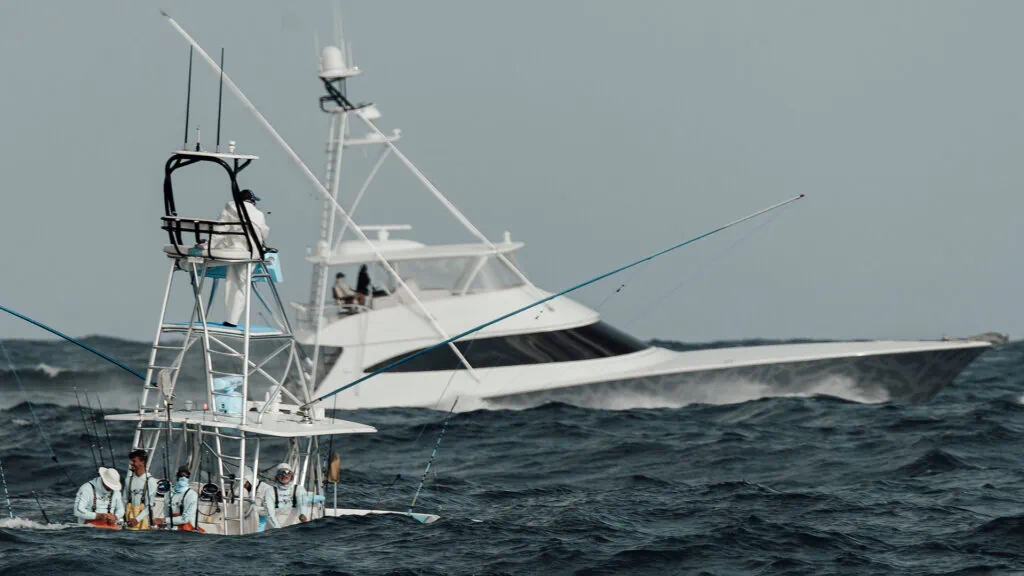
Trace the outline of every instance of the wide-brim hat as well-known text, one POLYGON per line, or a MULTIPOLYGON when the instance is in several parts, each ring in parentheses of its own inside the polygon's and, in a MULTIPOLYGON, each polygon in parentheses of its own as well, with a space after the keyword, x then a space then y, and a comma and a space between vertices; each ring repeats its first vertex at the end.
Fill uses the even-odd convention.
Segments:
POLYGON ((114 469, 111 468, 99 467, 99 475, 104 485, 113 492, 121 492, 122 487, 119 473, 114 469))

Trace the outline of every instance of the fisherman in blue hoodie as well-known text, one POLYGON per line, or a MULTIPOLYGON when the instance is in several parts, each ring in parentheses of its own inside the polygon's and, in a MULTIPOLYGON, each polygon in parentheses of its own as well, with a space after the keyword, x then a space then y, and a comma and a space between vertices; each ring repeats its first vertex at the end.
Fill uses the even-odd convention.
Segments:
POLYGON ((180 466, 177 472, 176 482, 171 487, 171 491, 165 496, 166 500, 165 508, 166 522, 172 530, 193 531, 203 531, 198 526, 198 493, 190 487, 190 469, 186 466, 180 466))

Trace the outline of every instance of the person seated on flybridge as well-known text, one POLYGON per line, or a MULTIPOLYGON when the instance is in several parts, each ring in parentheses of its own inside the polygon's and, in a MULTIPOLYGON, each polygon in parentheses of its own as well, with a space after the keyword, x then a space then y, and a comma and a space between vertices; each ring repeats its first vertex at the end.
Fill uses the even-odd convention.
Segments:
POLYGON ((339 314, 354 313, 352 306, 356 304, 363 305, 365 302, 365 295, 359 293, 353 290, 344 280, 345 276, 343 272, 337 272, 335 283, 332 290, 335 303, 339 308, 339 314))
MULTIPOLYGON (((223 291, 227 319, 222 323, 230 328, 237 326, 245 310, 245 280, 247 264, 228 264, 226 269, 223 291)), ((254 231, 259 238, 252 239, 265 246, 270 230, 263 213, 255 205, 260 199, 251 190, 245 189, 240 192, 243 201, 242 208, 248 216, 254 231)), ((248 245, 245 236, 238 234, 216 234, 210 248, 223 249, 248 250, 248 245)), ((219 217, 219 222, 241 222, 235 201, 233 199, 226 204, 219 217)), ((223 227, 233 232, 243 232, 243 227, 238 225, 223 227)))
POLYGON ((122 487, 118 471, 111 468, 100 467, 98 476, 80 487, 76 496, 74 515, 78 518, 79 523, 107 529, 120 529, 120 523, 125 511, 121 493, 122 487))

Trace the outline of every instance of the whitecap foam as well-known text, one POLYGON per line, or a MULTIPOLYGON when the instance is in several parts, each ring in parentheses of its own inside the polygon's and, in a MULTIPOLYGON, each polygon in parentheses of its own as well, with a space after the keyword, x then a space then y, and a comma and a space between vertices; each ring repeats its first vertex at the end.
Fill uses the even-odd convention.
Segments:
POLYGON ((46 375, 51 378, 54 378, 61 373, 66 371, 66 369, 58 367, 54 367, 41 362, 36 365, 34 369, 45 374, 46 375))
POLYGON ((60 530, 77 527, 80 525, 74 524, 54 524, 56 523, 46 524, 40 523, 29 519, 18 517, 6 518, 0 519, 0 528, 21 529, 60 530))

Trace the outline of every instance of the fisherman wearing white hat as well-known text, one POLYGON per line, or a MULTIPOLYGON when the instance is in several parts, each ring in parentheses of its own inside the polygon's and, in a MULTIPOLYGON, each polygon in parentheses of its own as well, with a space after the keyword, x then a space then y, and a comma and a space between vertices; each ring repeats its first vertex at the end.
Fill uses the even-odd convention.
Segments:
POLYGON ((100 528, 119 529, 119 524, 124 513, 124 506, 121 494, 122 485, 117 470, 111 468, 99 467, 99 476, 81 486, 77 492, 74 513, 81 523, 100 528))
POLYGON ((309 505, 310 501, 304 488, 293 481, 293 471, 289 464, 281 463, 276 467, 275 480, 264 493, 263 499, 267 523, 273 528, 281 528, 282 524, 277 516, 277 511, 295 509, 299 514, 298 519, 302 522, 308 522, 309 505))

